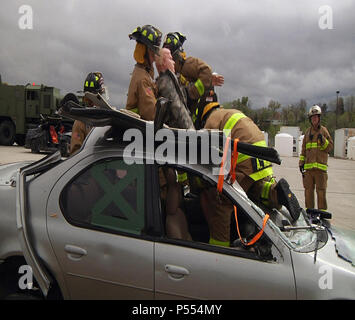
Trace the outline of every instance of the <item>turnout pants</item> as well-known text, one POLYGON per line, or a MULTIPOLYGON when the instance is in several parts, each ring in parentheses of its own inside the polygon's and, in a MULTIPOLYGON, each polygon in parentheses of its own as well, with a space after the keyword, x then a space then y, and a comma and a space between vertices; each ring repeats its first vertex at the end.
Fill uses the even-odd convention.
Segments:
MULTIPOLYGON (((235 210, 231 202, 227 197, 222 194, 218 194, 216 188, 209 188, 202 191, 200 200, 202 208, 209 226, 210 234, 210 244, 225 246, 230 246, 230 241, 231 216, 235 210)), ((280 208, 281 206, 278 202, 277 198, 276 181, 271 176, 257 181, 252 180, 251 178, 246 176, 245 182, 240 185, 245 188, 245 184, 249 185, 249 189, 247 193, 248 197, 253 201, 257 203, 262 203, 270 208, 280 208)))
POLYGON ((218 194, 216 188, 209 188, 204 190, 201 194, 200 199, 201 206, 208 224, 210 233, 210 244, 218 245, 223 246, 230 246, 230 231, 231 215, 233 212, 233 205, 229 199, 222 194, 218 194))
POLYGON ((328 177, 327 172, 320 170, 316 169, 312 169, 306 171, 303 178, 303 183, 305 190, 305 202, 306 208, 311 209, 315 208, 314 190, 316 186, 317 199, 318 209, 323 210, 327 210, 326 192, 327 184, 328 177))

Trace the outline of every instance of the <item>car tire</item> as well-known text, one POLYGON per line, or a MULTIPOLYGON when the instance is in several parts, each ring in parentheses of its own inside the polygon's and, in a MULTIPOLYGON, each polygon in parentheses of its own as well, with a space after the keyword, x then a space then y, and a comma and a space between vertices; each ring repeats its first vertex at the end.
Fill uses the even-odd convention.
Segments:
POLYGON ((9 146, 13 145, 13 144, 15 140, 16 129, 15 126, 12 121, 6 120, 5 120, 0 123, 0 145, 4 145, 9 146))

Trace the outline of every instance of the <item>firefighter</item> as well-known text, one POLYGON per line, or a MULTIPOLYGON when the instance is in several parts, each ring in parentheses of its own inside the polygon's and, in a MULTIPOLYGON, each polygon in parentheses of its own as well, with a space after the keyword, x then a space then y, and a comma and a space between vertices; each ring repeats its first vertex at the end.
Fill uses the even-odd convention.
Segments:
MULTIPOLYGON (((275 208, 280 209, 283 204, 288 210, 293 220, 297 220, 301 211, 298 201, 294 194, 292 193, 286 180, 281 178, 277 184, 273 174, 271 163, 265 160, 262 160, 239 153, 236 169, 236 180, 246 193, 250 199, 256 203, 261 204, 270 209, 275 208)), ((196 117, 195 126, 197 130, 202 128, 207 129, 230 130, 231 137, 232 141, 237 138, 242 142, 252 144, 257 146, 266 147, 264 135, 252 120, 240 111, 235 109, 224 109, 217 101, 217 96, 212 90, 206 99, 208 103, 204 106, 200 105, 196 112, 196 117)), ((209 243, 227 246, 229 246, 231 214, 233 210, 233 205, 221 194, 215 202, 214 209, 207 219, 209 223, 211 237, 209 243)), ((211 199, 211 196, 205 196, 204 200, 211 199)))
POLYGON ((315 205, 314 202, 314 189, 316 188, 318 209, 323 210, 327 210, 326 192, 328 176, 327 171, 328 154, 333 148, 333 141, 326 127, 321 125, 321 108, 317 105, 315 105, 310 108, 308 115, 311 125, 307 130, 304 136, 302 147, 302 151, 300 156, 299 163, 300 170, 303 175, 303 183, 305 190, 305 202, 306 208, 313 209, 315 205))
MULTIPOLYGON (((78 151, 81 147, 86 137, 92 128, 91 126, 79 120, 75 120, 72 128, 72 132, 70 150, 71 155, 78 151)), ((87 92, 105 94, 104 80, 103 76, 101 72, 90 72, 87 76, 84 82, 84 93, 87 92)), ((94 107, 93 102, 85 97, 84 96, 83 101, 84 106, 89 107, 94 107)))
POLYGON ((187 103, 189 109, 193 114, 200 99, 204 98, 206 92, 216 86, 222 86, 224 82, 224 76, 213 73, 211 67, 202 60, 193 56, 186 57, 186 54, 182 46, 186 39, 184 35, 179 32, 171 32, 166 35, 163 45, 164 47, 169 49, 175 62, 175 71, 180 82, 186 89, 187 95, 187 103))
MULTIPOLYGON (((214 86, 221 86, 224 82, 224 76, 213 74, 211 67, 202 60, 193 56, 187 57, 183 48, 183 44, 187 38, 182 33, 178 32, 170 32, 165 37, 163 47, 169 49, 174 60, 175 64, 175 72, 180 83, 186 90, 187 106, 193 116, 198 103, 204 103, 206 92, 214 86)), ((179 176, 179 181, 187 187, 188 185, 188 178, 186 174, 179 176)))
POLYGON ((157 89, 154 80, 154 72, 153 63, 155 59, 155 54, 158 54, 162 34, 158 29, 150 25, 145 25, 142 27, 137 27, 129 36, 130 39, 136 40, 136 45, 134 53, 134 58, 137 62, 134 68, 131 78, 127 98, 126 109, 130 110, 139 114, 142 119, 150 121, 154 120, 155 114, 157 89))

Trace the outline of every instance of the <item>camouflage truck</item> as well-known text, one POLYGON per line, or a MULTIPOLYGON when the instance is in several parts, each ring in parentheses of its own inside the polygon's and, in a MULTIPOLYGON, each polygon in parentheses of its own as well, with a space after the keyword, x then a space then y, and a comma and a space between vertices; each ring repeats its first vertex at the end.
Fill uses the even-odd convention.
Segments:
POLYGON ((56 88, 43 85, 28 84, 26 85, 10 85, 1 82, 1 75, 0 77, 0 145, 11 145, 15 142, 19 145, 24 145, 28 129, 37 127, 40 123, 41 117, 40 115, 54 115, 61 99, 60 90, 56 88))

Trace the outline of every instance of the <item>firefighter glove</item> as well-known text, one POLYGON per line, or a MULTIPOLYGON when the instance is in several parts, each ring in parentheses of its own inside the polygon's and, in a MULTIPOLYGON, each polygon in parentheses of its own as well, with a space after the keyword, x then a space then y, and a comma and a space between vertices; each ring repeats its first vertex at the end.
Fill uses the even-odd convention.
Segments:
POLYGON ((304 165, 300 165, 299 168, 299 169, 302 175, 303 174, 304 174, 305 169, 304 171, 304 165))

